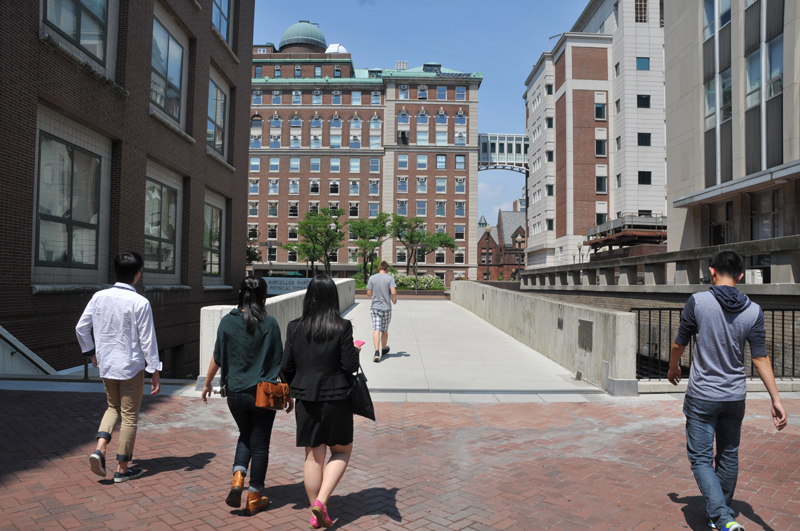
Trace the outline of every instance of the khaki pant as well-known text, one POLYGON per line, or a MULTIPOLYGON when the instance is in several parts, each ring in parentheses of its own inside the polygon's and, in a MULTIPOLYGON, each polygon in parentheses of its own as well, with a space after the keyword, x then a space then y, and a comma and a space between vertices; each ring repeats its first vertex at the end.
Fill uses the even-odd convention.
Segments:
POLYGON ((116 460, 122 462, 128 462, 132 460, 140 406, 142 401, 144 385, 144 370, 140 372, 130 380, 119 380, 107 379, 103 380, 107 396, 108 408, 103 417, 96 438, 104 438, 110 442, 113 431, 117 421, 121 418, 120 436, 116 460))

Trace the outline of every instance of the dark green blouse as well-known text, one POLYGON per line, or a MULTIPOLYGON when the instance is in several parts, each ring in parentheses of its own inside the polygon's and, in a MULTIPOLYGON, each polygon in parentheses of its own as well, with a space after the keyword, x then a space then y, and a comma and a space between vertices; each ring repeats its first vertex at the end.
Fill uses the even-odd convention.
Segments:
POLYGON ((248 334, 240 309, 235 309, 221 319, 218 329, 214 352, 214 361, 227 372, 227 390, 233 392, 240 392, 255 386, 264 380, 276 384, 281 368, 283 350, 280 330, 277 322, 272 316, 266 316, 253 335, 248 334))

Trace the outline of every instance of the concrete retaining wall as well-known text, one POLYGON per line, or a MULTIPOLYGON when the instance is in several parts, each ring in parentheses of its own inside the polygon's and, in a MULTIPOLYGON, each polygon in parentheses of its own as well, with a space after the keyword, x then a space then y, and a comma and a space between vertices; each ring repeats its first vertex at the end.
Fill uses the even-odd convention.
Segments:
POLYGON ((52 375, 57 372, 47 363, 27 348, 6 330, 0 326, 0 374, 5 375, 52 375))
MULTIPOLYGON (((235 305, 204 306, 201 310, 200 329, 200 368, 197 382, 200 390, 204 382, 213 353, 218 326, 222 318, 233 309, 235 305)), ((280 327, 281 337, 285 339, 286 330, 289 322, 301 316, 303 301, 306 292, 304 290, 270 298, 266 302, 266 309, 268 314, 276 319, 280 327)), ((334 279, 338 290, 340 311, 343 312, 352 306, 355 302, 355 281, 351 279, 334 279)), ((215 387, 218 383, 219 375, 215 381, 215 387)))
POLYGON ((638 388, 636 377, 636 322, 634 314, 571 304, 518 292, 511 291, 469 281, 451 283, 451 301, 467 309, 508 334, 575 373, 581 372, 582 378, 616 396, 636 395, 638 388))

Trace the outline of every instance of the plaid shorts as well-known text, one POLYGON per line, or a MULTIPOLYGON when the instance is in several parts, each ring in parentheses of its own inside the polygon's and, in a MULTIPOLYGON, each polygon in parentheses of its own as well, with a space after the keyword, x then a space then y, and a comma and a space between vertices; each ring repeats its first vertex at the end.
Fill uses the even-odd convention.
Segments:
POLYGON ((370 311, 372 319, 374 331, 387 332, 391 319, 392 310, 381 310, 371 309, 370 311))

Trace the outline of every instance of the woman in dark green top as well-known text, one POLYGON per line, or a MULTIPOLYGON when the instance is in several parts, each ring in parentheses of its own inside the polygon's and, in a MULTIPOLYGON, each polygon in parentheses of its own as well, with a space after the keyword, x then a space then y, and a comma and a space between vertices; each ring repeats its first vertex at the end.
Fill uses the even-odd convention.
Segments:
MULTIPOLYGON (((280 331, 277 321, 266 313, 264 305, 267 293, 267 286, 263 278, 249 276, 244 279, 240 287, 238 307, 222 318, 218 328, 213 358, 210 364, 202 395, 205 403, 212 392, 212 382, 218 370, 222 368, 222 384, 227 390, 227 403, 240 432, 235 452, 232 484, 226 503, 233 507, 240 507, 244 480, 248 466, 252 462, 247 504, 244 514, 251 515, 267 508, 270 499, 260 493, 264 487, 271 434, 275 416, 275 411, 255 407, 256 388, 259 383, 265 381, 276 383, 281 370, 283 351, 280 331)), ((292 410, 291 400, 286 413, 292 410)))

